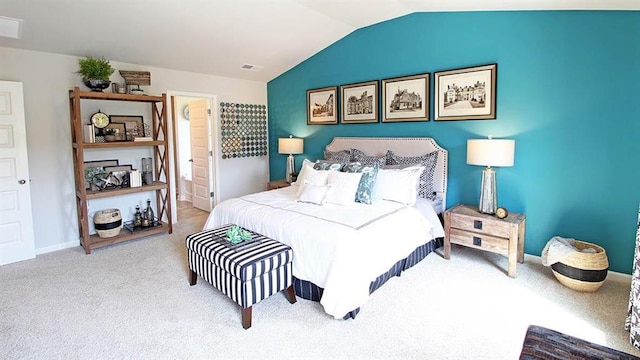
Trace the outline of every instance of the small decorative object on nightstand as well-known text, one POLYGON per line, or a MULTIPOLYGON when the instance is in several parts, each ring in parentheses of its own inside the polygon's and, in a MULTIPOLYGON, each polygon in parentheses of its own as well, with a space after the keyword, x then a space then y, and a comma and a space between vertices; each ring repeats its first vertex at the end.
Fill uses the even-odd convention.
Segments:
POLYGON ((281 179, 279 180, 269 181, 267 186, 268 190, 283 188, 292 185, 285 179, 281 179))
POLYGON ((524 214, 510 213, 503 219, 479 212, 478 207, 460 204, 444 212, 445 233, 444 250, 444 258, 449 260, 452 243, 500 254, 508 257, 508 274, 511 278, 516 276, 516 262, 524 263, 524 247, 526 218, 524 214))

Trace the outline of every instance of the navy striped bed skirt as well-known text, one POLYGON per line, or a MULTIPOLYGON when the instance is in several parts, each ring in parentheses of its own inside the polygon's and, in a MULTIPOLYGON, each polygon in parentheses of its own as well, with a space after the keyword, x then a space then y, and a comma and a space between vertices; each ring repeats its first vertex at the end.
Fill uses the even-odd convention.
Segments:
MULTIPOLYGON (((402 272, 414 266, 436 249, 443 246, 444 238, 437 238, 415 249, 408 257, 397 262, 386 272, 370 283, 370 294, 379 288, 390 279, 395 276, 400 276, 402 272)), ((319 302, 322 296, 324 289, 308 281, 298 279, 294 275, 293 282, 294 289, 296 295, 305 299, 319 302)), ((346 319, 354 319, 361 309, 357 308, 349 312, 342 318, 346 319)))

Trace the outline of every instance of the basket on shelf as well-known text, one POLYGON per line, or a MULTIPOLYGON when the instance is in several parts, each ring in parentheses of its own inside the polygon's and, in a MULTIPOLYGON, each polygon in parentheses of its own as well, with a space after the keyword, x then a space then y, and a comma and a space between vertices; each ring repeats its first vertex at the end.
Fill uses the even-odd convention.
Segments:
POLYGON ((591 243, 575 240, 573 246, 579 250, 565 257, 560 261, 551 265, 552 271, 557 280, 562 284, 574 290, 584 292, 593 292, 600 288, 607 276, 609 263, 605 250, 600 246, 591 243), (596 252, 582 252, 586 249, 592 249, 596 252))
POLYGON ((100 210, 95 213, 93 218, 94 220, 94 225, 97 233, 100 238, 108 238, 118 236, 122 227, 122 219, 121 214, 119 209, 107 209, 103 210, 100 210))

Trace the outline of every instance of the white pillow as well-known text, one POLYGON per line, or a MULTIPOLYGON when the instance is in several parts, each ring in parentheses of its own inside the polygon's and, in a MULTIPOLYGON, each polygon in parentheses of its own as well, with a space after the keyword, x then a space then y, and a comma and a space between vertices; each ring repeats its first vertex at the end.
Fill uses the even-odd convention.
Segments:
POLYGON ((297 185, 304 184, 307 174, 307 169, 309 168, 313 169, 314 163, 308 160, 309 159, 304 159, 302 164, 301 169, 296 180, 292 185, 297 185))
POLYGON ((304 177, 295 182, 299 184, 296 194, 299 198, 307 184, 320 185, 325 185, 327 182, 327 178, 330 171, 326 171, 316 170, 312 168, 313 164, 310 166, 303 167, 304 171, 304 177))
POLYGON ((325 202, 341 205, 347 205, 355 202, 356 193, 363 173, 349 173, 333 171, 327 171, 328 175, 327 179, 327 183, 330 187, 325 198, 325 202))
POLYGON ((298 201, 301 202, 310 203, 319 205, 323 205, 327 192, 331 186, 327 185, 316 185, 306 182, 301 195, 299 196, 298 201))
POLYGON ((420 176, 424 169, 424 166, 412 166, 400 169, 380 169, 372 193, 372 198, 388 200, 399 202, 411 206, 415 204, 417 195, 417 185, 420 176))

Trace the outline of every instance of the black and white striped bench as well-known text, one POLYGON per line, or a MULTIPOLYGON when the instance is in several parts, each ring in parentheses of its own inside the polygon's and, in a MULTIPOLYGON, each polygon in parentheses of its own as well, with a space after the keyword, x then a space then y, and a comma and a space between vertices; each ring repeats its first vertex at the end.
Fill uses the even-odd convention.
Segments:
POLYGON ((253 232, 253 240, 258 239, 257 241, 236 249, 231 248, 220 239, 231 225, 226 225, 217 228, 189 235, 185 241, 188 254, 190 273, 190 285, 195 285, 199 275, 238 304, 242 309, 242 324, 245 329, 251 328, 252 305, 280 291, 284 291, 285 296, 291 304, 296 302, 295 294, 292 285, 292 267, 293 253, 290 247, 259 234, 253 232))

